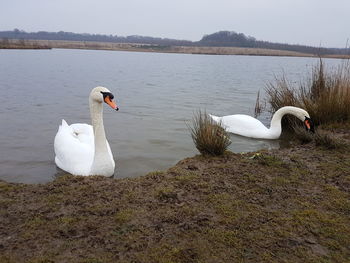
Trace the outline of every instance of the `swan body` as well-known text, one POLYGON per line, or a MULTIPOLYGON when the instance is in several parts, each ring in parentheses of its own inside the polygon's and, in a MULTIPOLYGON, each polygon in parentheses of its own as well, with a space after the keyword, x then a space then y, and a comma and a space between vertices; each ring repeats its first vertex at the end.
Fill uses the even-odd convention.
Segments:
POLYGON ((262 123, 259 120, 248 115, 239 114, 231 115, 220 117, 212 115, 209 115, 215 122, 219 124, 229 132, 243 136, 252 138, 269 139, 278 139, 280 136, 282 131, 281 122, 282 117, 286 114, 291 114, 297 117, 307 125, 309 130, 313 130, 313 127, 310 127, 311 123, 310 118, 308 112, 300 108, 291 106, 285 106, 276 111, 271 120, 270 128, 268 128, 262 123))
POLYGON ((114 174, 115 162, 108 142, 105 135, 102 116, 103 112, 103 107, 102 102, 105 102, 117 111, 118 109, 117 105, 112 101, 113 97, 109 90, 103 87, 97 87, 92 90, 89 97, 90 112, 92 121, 92 125, 79 123, 68 125, 66 121, 62 119, 62 124, 60 125, 54 141, 55 159, 56 165, 63 170, 74 175, 84 175, 82 176, 95 175, 111 176, 114 174))

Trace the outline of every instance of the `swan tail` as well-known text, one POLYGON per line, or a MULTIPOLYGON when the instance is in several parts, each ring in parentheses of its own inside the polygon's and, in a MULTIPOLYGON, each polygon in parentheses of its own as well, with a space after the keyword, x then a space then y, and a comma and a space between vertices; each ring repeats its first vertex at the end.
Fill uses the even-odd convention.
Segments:
POLYGON ((62 118, 62 122, 61 126, 64 127, 69 126, 65 120, 63 119, 62 118))
POLYGON ((62 121, 61 125, 59 125, 58 129, 58 133, 62 132, 66 132, 69 131, 67 132, 72 133, 74 132, 71 126, 67 124, 67 123, 63 118, 62 121))
POLYGON ((208 114, 216 123, 220 123, 221 119, 222 118, 214 115, 208 114))
POLYGON ((70 127, 64 119, 62 119, 62 122, 60 126, 59 124, 59 130, 58 128, 59 131, 63 129, 64 130, 71 128, 70 127))

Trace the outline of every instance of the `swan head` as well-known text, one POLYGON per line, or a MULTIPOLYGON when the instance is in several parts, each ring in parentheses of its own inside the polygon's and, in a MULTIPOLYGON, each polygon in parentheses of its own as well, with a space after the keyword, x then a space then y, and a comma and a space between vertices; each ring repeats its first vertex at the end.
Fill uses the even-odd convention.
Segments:
POLYGON ((303 109, 295 107, 290 107, 293 112, 294 110, 294 115, 301 120, 304 124, 305 129, 310 132, 315 132, 314 125, 314 124, 311 118, 310 117, 309 113, 303 109))
POLYGON ((314 124, 311 118, 307 117, 305 117, 304 123, 304 127, 305 127, 307 131, 309 131, 313 133, 315 133, 314 124))
POLYGON ((105 102, 107 104, 112 108, 117 111, 120 110, 114 100, 113 102, 114 96, 108 89, 104 87, 98 86, 91 91, 90 95, 90 99, 96 102, 101 103, 105 102))

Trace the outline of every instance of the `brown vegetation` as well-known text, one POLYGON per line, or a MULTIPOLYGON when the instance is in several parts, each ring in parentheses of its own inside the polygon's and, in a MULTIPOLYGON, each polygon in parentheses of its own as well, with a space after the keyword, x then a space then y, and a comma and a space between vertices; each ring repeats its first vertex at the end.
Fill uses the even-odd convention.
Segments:
POLYGON ((6 39, 0 39, 0 49, 50 49, 52 48, 48 45, 42 42, 32 41, 21 39, 11 40, 4 38, 6 39))
MULTIPOLYGON (((267 102, 269 103, 271 112, 273 113, 283 106, 294 106, 302 108, 308 111, 316 125, 338 122, 346 122, 350 120, 350 65, 347 61, 341 65, 337 70, 325 70, 322 60, 320 60, 319 64, 313 69, 312 76, 309 80, 303 82, 298 86, 294 86, 287 81, 285 77, 277 78, 275 82, 268 85, 267 90, 267 102)), ((286 116, 282 123, 284 127, 290 128, 298 124, 293 116, 286 116)))
POLYGON ((227 148, 231 143, 230 138, 228 133, 207 114, 200 111, 198 111, 193 118, 192 124, 193 125, 189 127, 191 132, 191 136, 196 147, 201 154, 206 155, 213 155, 211 156, 219 155, 223 155, 227 148))

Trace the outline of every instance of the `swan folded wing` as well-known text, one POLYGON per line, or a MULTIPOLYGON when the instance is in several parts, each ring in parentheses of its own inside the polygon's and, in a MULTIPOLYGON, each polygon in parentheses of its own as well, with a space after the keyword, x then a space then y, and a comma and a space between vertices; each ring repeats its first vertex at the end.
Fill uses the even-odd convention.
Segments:
MULTIPOLYGON (((94 139, 93 128, 91 125, 80 123, 76 123, 69 126, 73 128, 74 134, 80 142, 84 143, 88 143, 89 145, 93 145, 93 150, 94 148, 94 139)), ((109 144, 107 140, 106 139, 107 145, 107 149, 110 157, 113 164, 114 167, 115 165, 115 164, 112 152, 109 144)))
POLYGON ((54 143, 55 155, 56 153, 55 161, 57 166, 66 171, 72 174, 77 175, 89 175, 94 156, 94 144, 93 131, 92 126, 85 124, 76 124, 68 125, 62 121, 62 125, 60 125, 59 129, 56 135, 54 143))
POLYGON ((269 130, 258 120, 248 115, 245 115, 237 114, 235 115, 225 116, 221 118, 221 122, 223 127, 229 132, 240 135, 253 138, 263 138, 268 136, 269 130))
POLYGON ((70 127, 72 128, 73 136, 77 138, 81 143, 86 143, 90 145, 94 145, 94 139, 93 128, 91 125, 80 123, 74 123, 76 124, 71 124, 70 127))

